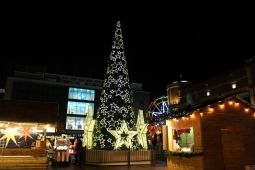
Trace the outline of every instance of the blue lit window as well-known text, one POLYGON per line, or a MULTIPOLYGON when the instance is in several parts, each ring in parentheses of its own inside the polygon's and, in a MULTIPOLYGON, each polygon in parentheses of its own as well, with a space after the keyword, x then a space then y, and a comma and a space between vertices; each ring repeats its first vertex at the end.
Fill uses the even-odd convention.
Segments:
POLYGON ((69 88, 68 98, 70 99, 85 100, 94 101, 95 97, 95 90, 86 89, 76 88, 69 88))
POLYGON ((84 125, 83 127, 85 119, 84 117, 75 117, 67 116, 66 119, 66 129, 71 130, 84 130, 84 125))
POLYGON ((87 115, 87 114, 89 111, 93 113, 91 114, 94 115, 94 103, 79 102, 69 101, 68 101, 67 110, 67 114, 72 114, 83 115, 87 115))

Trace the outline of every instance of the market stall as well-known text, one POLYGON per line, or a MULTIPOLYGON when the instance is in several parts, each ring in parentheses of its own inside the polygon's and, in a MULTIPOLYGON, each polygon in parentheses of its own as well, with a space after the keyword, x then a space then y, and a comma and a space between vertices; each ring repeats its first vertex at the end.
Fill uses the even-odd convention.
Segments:
POLYGON ((47 165, 46 146, 45 140, 46 132, 54 131, 58 117, 57 118, 58 110, 58 104, 56 103, 43 102, 21 101, 4 100, 0 100, 0 148, 0 169, 47 169, 47 165))

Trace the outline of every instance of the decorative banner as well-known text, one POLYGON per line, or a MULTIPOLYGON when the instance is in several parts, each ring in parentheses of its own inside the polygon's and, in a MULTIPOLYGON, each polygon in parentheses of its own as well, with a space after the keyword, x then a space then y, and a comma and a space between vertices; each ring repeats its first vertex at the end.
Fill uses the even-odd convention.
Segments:
POLYGON ((0 140, 6 139, 6 148, 8 144, 10 139, 12 139, 13 142, 17 145, 16 141, 15 136, 17 136, 17 128, 9 128, 5 130, 0 130, 3 134, 4 132, 4 136, 0 138, 0 140))
POLYGON ((189 127, 187 128, 176 129, 178 135, 179 133, 179 135, 183 133, 185 134, 189 134, 191 129, 189 127))

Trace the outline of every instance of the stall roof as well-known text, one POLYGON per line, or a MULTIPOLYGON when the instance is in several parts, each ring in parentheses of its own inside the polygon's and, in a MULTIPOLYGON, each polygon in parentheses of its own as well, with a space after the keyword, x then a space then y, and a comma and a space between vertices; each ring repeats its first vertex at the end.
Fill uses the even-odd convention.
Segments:
POLYGON ((52 124, 56 124, 58 121, 58 103, 54 102, 48 102, 34 101, 14 100, 0 100, 0 121, 24 122, 31 123, 39 123, 52 124))

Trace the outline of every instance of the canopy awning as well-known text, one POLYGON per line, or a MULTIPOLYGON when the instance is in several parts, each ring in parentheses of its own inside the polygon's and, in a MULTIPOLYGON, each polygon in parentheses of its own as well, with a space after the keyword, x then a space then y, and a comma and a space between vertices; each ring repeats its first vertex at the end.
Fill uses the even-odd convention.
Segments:
POLYGON ((179 134, 179 135, 184 133, 185 134, 189 134, 191 129, 189 128, 179 128, 181 129, 176 129, 177 134, 179 134))

